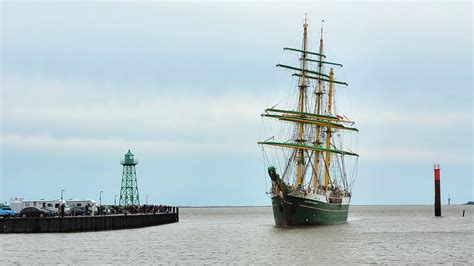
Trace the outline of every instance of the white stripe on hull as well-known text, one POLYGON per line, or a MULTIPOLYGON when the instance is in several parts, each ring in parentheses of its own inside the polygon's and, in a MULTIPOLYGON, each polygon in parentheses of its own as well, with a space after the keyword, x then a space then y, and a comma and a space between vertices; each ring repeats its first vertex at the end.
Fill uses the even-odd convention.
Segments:
MULTIPOLYGON (((315 200, 324 203, 329 203, 328 200, 327 196, 313 193, 307 193, 305 194, 301 192, 295 191, 291 192, 288 195, 295 197, 311 200, 315 200)), ((342 200, 341 205, 349 205, 351 200, 351 197, 343 197, 342 200)), ((271 196, 278 196, 282 197, 282 195, 271 194, 273 195, 271 196)))

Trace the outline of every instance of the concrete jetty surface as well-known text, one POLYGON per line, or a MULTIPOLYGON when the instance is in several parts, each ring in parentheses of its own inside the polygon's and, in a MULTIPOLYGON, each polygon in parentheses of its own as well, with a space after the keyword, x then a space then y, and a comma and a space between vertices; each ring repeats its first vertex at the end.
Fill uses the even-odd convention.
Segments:
POLYGON ((147 227, 177 222, 179 221, 179 211, 169 213, 145 214, 114 215, 92 216, 77 216, 55 217, 14 218, 8 218, 0 219, 0 233, 41 233, 74 232, 97 231, 147 227))

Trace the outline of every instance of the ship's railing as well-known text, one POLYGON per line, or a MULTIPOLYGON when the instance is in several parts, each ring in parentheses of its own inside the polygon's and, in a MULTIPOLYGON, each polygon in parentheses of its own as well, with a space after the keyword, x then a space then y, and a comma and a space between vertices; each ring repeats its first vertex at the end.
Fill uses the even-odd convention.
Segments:
POLYGON ((124 164, 130 165, 134 165, 138 164, 138 160, 121 160, 121 162, 119 162, 123 165, 124 164))

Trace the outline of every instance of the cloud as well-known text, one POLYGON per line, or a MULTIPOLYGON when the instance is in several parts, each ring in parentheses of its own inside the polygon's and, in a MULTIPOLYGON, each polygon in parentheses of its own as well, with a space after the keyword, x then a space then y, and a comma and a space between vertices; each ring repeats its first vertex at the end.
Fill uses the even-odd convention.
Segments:
MULTIPOLYGON (((265 108, 267 99, 256 93, 235 93, 203 94, 186 88, 176 89, 164 89, 157 93, 153 88, 133 89, 128 87, 115 89, 115 93, 111 94, 110 90, 101 88, 99 84, 94 86, 76 81, 59 81, 27 77, 10 79, 6 77, 3 84, 2 119, 6 125, 13 125, 28 128, 32 134, 41 131, 60 131, 68 128, 73 129, 79 134, 92 130, 115 135, 121 132, 138 131, 153 132, 158 135, 164 132, 180 133, 197 135, 202 134, 215 135, 242 131, 241 127, 232 125, 247 125, 259 120, 259 112, 265 108)), ((4 131, 16 130, 13 126, 4 128, 4 131)))
MULTIPOLYGON (((258 151, 256 142, 277 133, 278 123, 269 121, 270 128, 263 127, 259 115, 265 108, 271 106, 274 98, 279 99, 285 98, 284 93, 278 91, 271 97, 259 92, 224 92, 217 94, 203 94, 190 88, 166 89, 157 92, 152 88, 102 88, 97 84, 90 84, 75 80, 58 80, 39 77, 7 77, 3 79, 2 106, 2 147, 29 149, 46 149, 60 151, 86 151, 93 149, 97 152, 118 152, 131 147, 149 151, 188 152, 199 154, 232 152, 243 153, 254 153, 258 151)), ((360 127, 361 132, 358 152, 363 160, 403 162, 414 161, 443 161, 465 163, 470 161, 471 155, 455 149, 453 144, 462 140, 447 138, 439 129, 437 138, 444 139, 443 145, 436 146, 414 139, 407 139, 403 141, 393 136, 401 135, 408 124, 415 134, 422 136, 427 130, 438 129, 465 128, 472 129, 469 111, 444 109, 432 110, 422 106, 417 109, 408 108, 404 109, 392 105, 379 106, 370 105, 372 110, 380 110, 374 113, 363 107, 355 111, 352 117, 360 127), (390 128, 382 134, 368 131, 372 128, 390 128), (399 141, 398 145, 393 141, 399 141)))
POLYGON ((375 112, 369 112, 365 110, 357 112, 356 118, 359 124, 382 125, 403 126, 433 128, 446 128, 450 127, 461 128, 472 128, 470 108, 454 110, 429 110, 422 106, 417 110, 409 110, 398 107, 387 105, 384 106, 374 107, 375 112))
POLYGON ((260 121, 259 113, 266 107, 267 99, 256 93, 237 93, 203 94, 187 88, 162 90, 158 93, 152 88, 132 89, 128 87, 117 88, 113 95, 109 89, 79 81, 49 79, 42 77, 17 77, 3 78, 2 105, 2 130, 1 143, 3 148, 40 149, 62 151, 86 152, 92 148, 95 152, 118 151, 131 147, 138 148, 149 151, 164 151, 168 153, 189 152, 201 154, 231 152, 243 153, 256 151, 260 121))
POLYGON ((401 146, 403 147, 361 147, 359 153, 363 155, 360 160, 366 161, 377 162, 409 163, 451 163, 468 164, 472 163, 471 153, 467 151, 461 151, 431 148, 425 149, 418 147, 401 146))
POLYGON ((248 152, 247 148, 237 145, 229 146, 214 142, 199 142, 197 143, 185 140, 181 141, 162 141, 132 140, 112 138, 80 138, 76 137, 62 138, 57 138, 44 135, 24 136, 8 134, 2 136, 0 142, 2 147, 26 150, 46 150, 55 152, 74 153, 93 153, 97 154, 104 153, 121 153, 126 149, 131 148, 149 153, 174 154, 185 152, 197 153, 202 155, 210 153, 235 152, 235 153, 248 152))

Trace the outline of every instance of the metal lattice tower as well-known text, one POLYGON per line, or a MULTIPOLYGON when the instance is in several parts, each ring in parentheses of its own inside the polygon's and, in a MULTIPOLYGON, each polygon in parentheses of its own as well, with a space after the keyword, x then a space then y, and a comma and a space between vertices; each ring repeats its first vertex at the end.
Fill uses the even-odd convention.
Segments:
POLYGON ((135 166, 138 164, 138 160, 134 160, 134 154, 130 153, 130 148, 125 155, 125 159, 121 161, 121 165, 123 165, 123 171, 121 187, 119 205, 122 206, 136 205, 140 205, 138 187, 136 172, 135 166))

